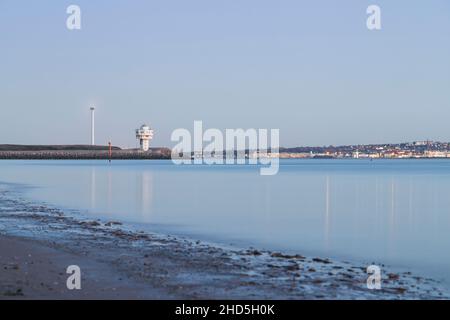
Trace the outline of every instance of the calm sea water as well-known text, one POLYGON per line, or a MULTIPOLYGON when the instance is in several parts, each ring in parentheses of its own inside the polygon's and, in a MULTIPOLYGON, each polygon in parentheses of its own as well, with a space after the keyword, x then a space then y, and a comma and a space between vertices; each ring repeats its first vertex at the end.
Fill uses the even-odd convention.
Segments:
POLYGON ((29 196, 65 208, 77 209, 84 214, 136 224, 140 227, 227 243, 241 244, 313 255, 370 262, 380 262, 424 272, 450 280, 450 160, 286 160, 281 162, 279 174, 274 176, 261 176, 256 166, 175 166, 169 161, 114 161, 111 165, 104 161, 0 161, 0 181, 22 183, 37 186, 29 191, 29 196))

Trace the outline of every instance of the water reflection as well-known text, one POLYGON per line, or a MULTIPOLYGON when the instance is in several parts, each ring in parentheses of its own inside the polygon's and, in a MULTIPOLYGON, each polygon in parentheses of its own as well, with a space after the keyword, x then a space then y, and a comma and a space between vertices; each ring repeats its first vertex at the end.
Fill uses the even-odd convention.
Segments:
POLYGON ((388 253, 389 257, 391 257, 395 254, 394 249, 392 245, 395 235, 395 183, 393 178, 391 178, 389 189, 390 191, 390 206, 389 213, 388 232, 389 236, 388 247, 388 253))
MULTIPOLYGON (((145 170, 137 172, 133 176, 125 172, 117 171, 113 166, 105 167, 92 166, 88 169, 89 189, 89 210, 93 213, 129 218, 141 222, 151 222, 153 197, 153 176, 151 171, 145 170), (129 196, 134 194, 134 200, 129 196)), ((82 187, 78 190, 81 191, 82 187)))
POLYGON ((112 187, 112 174, 111 170, 108 170, 107 175, 107 207, 109 211, 112 209, 112 196, 113 198, 112 192, 113 194, 112 187))
POLYGON ((90 207, 91 209, 95 209, 96 207, 96 176, 95 167, 92 167, 90 170, 90 207))
POLYGON ((324 233, 325 237, 325 249, 328 250, 329 248, 329 243, 330 223, 330 178, 327 174, 326 178, 325 189, 325 228, 324 233))
POLYGON ((140 211, 142 218, 143 222, 151 222, 152 211, 151 207, 153 199, 153 180, 151 172, 147 171, 144 171, 139 174, 138 180, 140 181, 140 186, 139 190, 140 194, 140 211))
POLYGON ((268 178, 257 175, 252 167, 229 168, 217 167, 200 168, 172 166, 166 163, 134 161, 113 162, 110 166, 100 162, 87 163, 66 161, 62 162, 3 162, 0 166, 0 181, 22 183, 44 187, 30 191, 37 199, 68 208, 80 209, 93 215, 166 228, 172 228, 219 239, 239 239, 247 243, 278 249, 331 256, 344 256, 367 259, 368 261, 401 262, 408 266, 425 264, 450 270, 450 255, 445 254, 450 246, 450 161, 338 161, 305 160, 291 161, 275 176, 268 178))

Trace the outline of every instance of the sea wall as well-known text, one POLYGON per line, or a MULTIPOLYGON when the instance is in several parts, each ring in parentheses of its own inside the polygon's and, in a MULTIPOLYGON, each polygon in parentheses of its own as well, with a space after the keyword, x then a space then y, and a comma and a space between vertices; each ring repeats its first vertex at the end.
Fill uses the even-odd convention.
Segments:
MULTIPOLYGON (((0 151, 0 159, 13 159, 36 160, 40 159, 57 160, 91 160, 95 159, 102 160, 107 160, 110 158, 108 150, 46 150, 32 151, 26 150, 28 151, 0 151)), ((132 150, 112 150, 111 159, 171 159, 171 153, 170 149, 164 148, 153 148, 146 152, 134 149, 132 150)))

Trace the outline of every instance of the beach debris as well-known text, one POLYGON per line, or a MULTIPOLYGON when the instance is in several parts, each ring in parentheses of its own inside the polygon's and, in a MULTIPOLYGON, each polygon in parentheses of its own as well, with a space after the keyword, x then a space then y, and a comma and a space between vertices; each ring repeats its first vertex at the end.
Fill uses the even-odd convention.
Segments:
POLYGON ((398 293, 403 294, 407 291, 407 289, 402 287, 398 287, 394 289, 398 292, 398 293))
POLYGON ((19 265, 15 263, 9 263, 6 265, 4 265, 3 269, 6 270, 19 270, 19 265))
POLYGON ((20 288, 19 288, 14 291, 9 290, 5 291, 3 295, 6 296, 23 296, 24 294, 23 295, 23 290, 20 288))

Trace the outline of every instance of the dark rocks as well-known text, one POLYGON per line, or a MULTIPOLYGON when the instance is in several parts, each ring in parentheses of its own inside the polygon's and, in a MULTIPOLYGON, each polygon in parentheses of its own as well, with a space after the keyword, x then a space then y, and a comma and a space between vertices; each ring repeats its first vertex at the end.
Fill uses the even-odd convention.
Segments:
POLYGON ((398 275, 393 273, 389 273, 388 275, 388 279, 391 280, 397 280, 401 277, 398 275))
POLYGON ((80 225, 91 227, 94 227, 102 225, 99 222, 95 221, 82 221, 84 222, 80 222, 80 225))
POLYGON ((313 258, 312 261, 315 262, 327 264, 331 264, 332 262, 330 260, 326 259, 317 258, 313 258))
POLYGON ((298 254, 294 255, 290 255, 284 254, 277 252, 273 252, 275 253, 271 253, 271 257, 277 258, 290 259, 300 259, 302 260, 306 258, 298 254))
POLYGON ((294 265, 285 266, 285 269, 289 271, 298 271, 300 269, 298 265, 296 264, 292 264, 294 265))
POLYGON ((263 254, 259 251, 255 249, 253 250, 248 250, 247 253, 249 255, 259 256, 263 254))
POLYGON ((114 221, 110 221, 106 223, 105 222, 105 226, 110 227, 116 225, 116 226, 118 225, 122 225, 122 223, 120 222, 114 221))

